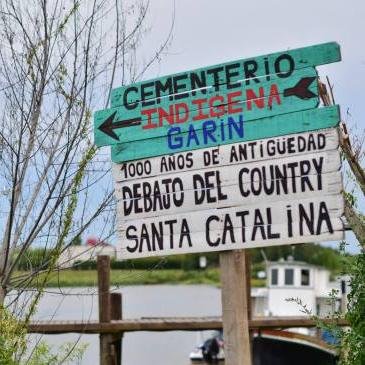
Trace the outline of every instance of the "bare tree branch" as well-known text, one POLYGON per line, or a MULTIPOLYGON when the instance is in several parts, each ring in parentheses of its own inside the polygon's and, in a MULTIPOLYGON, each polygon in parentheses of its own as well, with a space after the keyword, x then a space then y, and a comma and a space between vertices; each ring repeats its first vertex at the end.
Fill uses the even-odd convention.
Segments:
MULTIPOLYGON (((57 258, 68 246, 74 237, 93 230, 100 232, 101 239, 108 239, 114 230, 111 224, 115 214, 112 191, 109 158, 97 152, 90 139, 92 111, 98 107, 106 106, 112 89, 118 81, 126 82, 131 81, 158 60, 171 38, 171 32, 139 73, 137 63, 137 48, 141 43, 144 36, 149 4, 148 0, 130 3, 113 0, 94 0, 90 2, 69 1, 65 0, 26 2, 19 0, 3 0, 0 4, 0 35, 2 42, 0 49, 0 100, 2 115, 0 122, 0 189, 1 223, 2 227, 0 239, 0 305, 8 290, 15 286, 20 294, 38 273, 57 268, 57 258), (40 267, 33 267, 31 272, 13 279, 18 264, 33 247, 44 247, 45 252, 52 252, 52 259, 40 267), (98 161, 92 161, 96 154, 98 161)), ((40 287, 38 299, 43 291, 40 287)))
MULTIPOLYGON (((365 172, 361 165, 361 160, 359 157, 359 151, 355 153, 353 150, 345 122, 341 122, 340 129, 339 127, 340 145, 341 149, 353 175, 364 196, 365 196, 365 172)), ((348 194, 344 193, 345 207, 345 216, 348 223, 362 247, 365 248, 365 221, 364 216, 357 212, 349 200, 348 194)), ((327 77, 327 81, 331 92, 331 97, 328 95, 326 85, 319 81, 319 90, 320 96, 324 105, 328 106, 333 104, 334 100, 333 90, 327 77)))

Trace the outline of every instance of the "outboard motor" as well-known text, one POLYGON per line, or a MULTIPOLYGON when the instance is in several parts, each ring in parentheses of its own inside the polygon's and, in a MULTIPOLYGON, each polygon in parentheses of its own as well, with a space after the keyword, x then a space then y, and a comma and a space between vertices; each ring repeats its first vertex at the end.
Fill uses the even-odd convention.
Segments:
POLYGON ((219 352, 219 346, 218 339, 215 337, 205 341, 202 347, 202 352, 204 360, 208 363, 213 363, 218 361, 217 356, 219 352))

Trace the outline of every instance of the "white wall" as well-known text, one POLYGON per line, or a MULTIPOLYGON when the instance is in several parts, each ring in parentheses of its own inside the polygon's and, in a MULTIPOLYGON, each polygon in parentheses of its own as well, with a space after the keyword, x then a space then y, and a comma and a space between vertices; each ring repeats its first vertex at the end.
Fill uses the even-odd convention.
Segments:
POLYGON ((309 289, 304 291, 303 288, 292 288, 286 287, 284 288, 270 288, 268 295, 268 303, 269 315, 276 316, 302 316, 304 315, 301 311, 302 308, 297 304, 293 302, 287 302, 287 299, 292 298, 300 298, 303 304, 306 304, 308 308, 313 310, 315 314, 315 307, 316 303, 315 296, 313 291, 309 289))
MULTIPOLYGON (((329 283, 330 272, 322 268, 300 262, 290 261, 271 262, 267 268, 268 288, 268 307, 269 315, 278 316, 301 316, 305 314, 301 312, 302 307, 295 303, 286 301, 290 298, 298 298, 313 314, 317 314, 317 303, 319 306, 320 314, 327 314, 330 308, 327 304, 329 294, 332 288, 340 287, 338 283, 329 283), (294 269, 294 278, 293 285, 285 285, 285 269, 294 269), (309 285, 305 286, 301 285, 301 269, 309 270, 310 278, 309 285), (272 285, 271 277, 272 269, 278 269, 278 281, 277 285, 272 285)), ((338 298, 340 298, 340 294, 337 294, 338 298)))
POLYGON ((293 302, 288 302, 287 299, 292 298, 296 299, 296 298, 300 299, 302 303, 315 313, 316 309, 316 297, 314 288, 315 282, 315 277, 314 273, 316 269, 311 266, 300 264, 296 264, 292 262, 280 262, 268 265, 268 284, 269 288, 268 295, 268 305, 269 315, 276 316, 298 316, 303 315, 302 308, 301 306, 293 302), (301 285, 301 269, 308 269, 310 276, 309 285, 305 286, 301 285), (294 271, 293 285, 285 285, 285 269, 293 269, 294 271), (278 281, 277 285, 271 285, 271 269, 278 269, 278 281))
POLYGON ((316 269, 314 273, 315 288, 316 296, 328 296, 329 292, 329 285, 330 273, 328 270, 320 269, 316 269))

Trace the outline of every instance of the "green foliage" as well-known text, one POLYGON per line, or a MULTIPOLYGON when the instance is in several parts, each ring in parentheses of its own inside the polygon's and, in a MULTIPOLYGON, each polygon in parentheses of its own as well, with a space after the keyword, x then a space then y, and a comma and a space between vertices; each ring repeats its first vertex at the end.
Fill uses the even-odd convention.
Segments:
MULTIPOLYGON (((344 256, 341 257, 338 250, 309 243, 309 244, 277 246, 267 247, 263 249, 268 260, 271 261, 276 261, 282 258, 286 258, 289 256, 293 256, 296 261, 303 261, 315 265, 322 266, 333 272, 337 273, 342 270, 344 256)), ((251 253, 252 260, 253 264, 262 262, 263 258, 261 253, 261 249, 252 249, 251 253)))
POLYGON ((81 236, 77 236, 71 241, 70 245, 73 246, 81 246, 82 242, 81 236))
POLYGON ((346 314, 346 319, 349 321, 350 327, 343 332, 341 339, 341 365, 361 365, 365 364, 365 252, 363 249, 351 265, 349 270, 351 274, 350 285, 350 292, 348 295, 348 310, 346 314))
MULTIPOLYGON (((330 323, 325 323, 322 319, 317 316, 312 315, 312 311, 298 298, 289 298, 288 300, 296 303, 300 306, 303 313, 312 317, 316 322, 318 328, 330 332, 333 337, 337 339, 336 348, 340 358, 339 365, 365 365, 365 251, 363 250, 352 260, 346 260, 346 273, 350 275, 350 292, 347 297, 348 301, 347 310, 345 317, 349 323, 349 327, 342 328, 337 324, 339 319, 343 318, 343 313, 339 310, 333 312, 327 318, 331 319, 330 323)), ((329 302, 334 309, 336 305, 338 291, 334 290, 329 294, 329 302)), ((346 257, 345 252, 345 245, 343 242, 340 247, 341 255, 346 257)))
MULTIPOLYGON (((188 255, 183 255, 169 256, 165 258, 157 257, 151 257, 139 259, 131 260, 126 260, 122 261, 114 260, 111 261, 111 269, 118 270, 150 270, 169 269, 174 270, 178 269, 185 270, 197 270, 199 267, 199 255, 190 254, 188 255)), ((96 261, 92 260, 87 261, 76 261, 73 265, 73 269, 80 270, 96 270, 96 261)), ((215 266, 211 262, 209 266, 215 266)), ((209 264, 209 258, 208 261, 209 264)))
POLYGON ((4 307, 0 307, 0 365, 46 365, 69 364, 77 364, 82 357, 86 349, 87 345, 85 344, 65 343, 54 351, 52 347, 42 341, 36 344, 29 354, 27 351, 27 337, 26 324, 14 316, 4 307))
POLYGON ((17 270, 24 270, 24 271, 28 270, 30 271, 34 269, 44 269, 48 267, 48 265, 50 258, 50 251, 46 249, 42 248, 38 248, 34 249, 31 249, 27 250, 24 254, 20 256, 17 268, 19 269, 17 270))
POLYGON ((258 263, 253 263, 251 269, 251 277, 253 278, 257 278, 257 275, 259 271, 266 271, 266 267, 264 262, 260 262, 258 263))
MULTIPOLYGON (((336 274, 340 272, 343 266, 343 260, 350 260, 351 258, 344 255, 341 256, 338 250, 313 244, 304 244, 292 246, 278 246, 268 247, 263 250, 269 261, 276 261, 282 258, 286 258, 290 255, 294 256, 295 260, 307 262, 307 263, 324 267, 336 274)), ((168 256, 163 258, 159 257, 152 257, 140 259, 119 261, 114 259, 111 263, 111 269, 128 270, 134 269, 139 270, 157 270, 161 269, 166 270, 180 270, 195 270, 199 269, 199 257, 204 255, 207 259, 208 268, 219 267, 219 253, 213 251, 212 253, 177 255, 168 256)), ((255 277, 258 271, 265 270, 261 249, 251 249, 252 269, 252 276, 255 277)), ((96 261, 76 261, 72 267, 76 270, 96 270, 96 261)))
POLYGON ((353 192, 350 193, 345 191, 344 194, 345 199, 349 202, 351 206, 356 207, 357 203, 357 199, 358 200, 356 196, 353 192))
POLYGON ((14 349, 24 349, 26 345, 25 336, 26 332, 20 321, 17 321, 15 317, 11 315, 11 313, 3 307, 1 305, 0 310, 0 364, 5 365, 17 365, 16 359, 14 357, 14 349))
POLYGON ((70 364, 78 364, 81 360, 84 353, 88 345, 83 344, 76 346, 72 343, 66 343, 60 346, 54 354, 52 347, 42 340, 35 348, 32 352, 31 357, 27 360, 26 365, 47 365, 70 364))
MULTIPOLYGON (((203 270, 183 270, 179 269, 139 270, 135 269, 121 270, 111 270, 111 284, 115 286, 137 285, 158 284, 207 284, 216 286, 220 286, 220 272, 218 268, 210 268, 203 270)), ((76 271, 72 270, 63 270, 57 273, 55 272, 50 276, 46 287, 93 287, 97 285, 97 270, 92 270, 76 271)), ((255 287, 260 287, 265 286, 265 279, 251 279, 251 285, 255 287)), ((37 287, 38 278, 36 278, 34 283, 30 283, 28 287, 37 287)), ((19 272, 19 276, 25 273, 19 272)))

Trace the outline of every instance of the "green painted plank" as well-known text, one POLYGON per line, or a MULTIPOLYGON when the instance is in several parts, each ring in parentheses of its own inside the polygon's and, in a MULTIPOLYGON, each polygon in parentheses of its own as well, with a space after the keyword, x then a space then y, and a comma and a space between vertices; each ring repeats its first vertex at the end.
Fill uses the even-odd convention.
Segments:
MULTIPOLYGON (((201 129, 194 132, 177 134, 173 133, 169 143, 169 139, 167 136, 154 138, 148 140, 128 142, 112 146, 112 161, 116 163, 156 156, 164 155, 225 144, 255 140, 284 135, 334 127, 338 125, 340 118, 338 106, 327 107, 292 113, 260 119, 247 123, 243 122, 243 133, 239 134, 242 130, 238 128, 234 130, 234 124, 219 124, 213 134, 212 129, 208 130, 201 129), (206 137, 209 130, 214 136, 215 140, 206 137), (183 143, 180 147, 174 148, 182 141, 183 143), (228 133, 231 126, 231 135, 228 133), (189 137, 190 135, 190 144, 188 145, 189 137)), ((240 123, 239 117, 232 117, 236 123, 240 123)))
POLYGON ((248 83, 255 83, 260 80, 269 78, 274 74, 279 74, 284 78, 290 77, 293 70, 336 62, 341 60, 340 47, 336 42, 330 42, 291 50, 287 50, 261 56, 252 57, 188 71, 140 82, 131 85, 119 87, 112 90, 111 97, 111 106, 113 107, 137 102, 143 100, 155 99, 161 96, 188 92, 186 96, 190 95, 189 91, 205 86, 224 84, 232 85, 239 80, 247 80, 248 83))
POLYGON ((245 122, 252 120, 316 107, 319 102, 316 70, 311 67, 296 71, 290 78, 282 79, 276 77, 264 83, 250 86, 241 83, 240 88, 233 91, 225 85, 220 92, 215 92, 212 87, 206 95, 200 91, 194 96, 183 102, 173 103, 167 98, 161 99, 160 105, 170 116, 159 119, 159 110, 155 108, 147 108, 134 111, 127 111, 122 107, 108 109, 96 112, 94 116, 94 132, 96 145, 101 146, 165 136, 171 127, 178 124, 183 132, 187 132, 192 122, 196 129, 200 129, 207 119, 219 122, 232 114, 242 113, 245 122), (209 107, 210 102, 213 107, 209 107))

